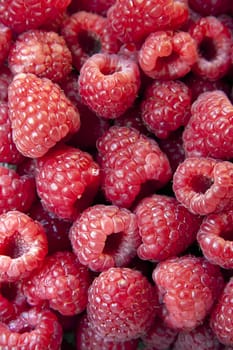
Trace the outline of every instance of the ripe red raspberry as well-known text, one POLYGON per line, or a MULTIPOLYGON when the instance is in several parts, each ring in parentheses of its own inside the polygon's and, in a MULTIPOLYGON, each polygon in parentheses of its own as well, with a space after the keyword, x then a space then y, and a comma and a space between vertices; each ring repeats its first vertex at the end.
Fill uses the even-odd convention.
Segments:
MULTIPOLYGON (((12 43, 12 33, 11 29, 4 25, 5 24, 0 23, 0 67, 6 60, 12 43)), ((1 12, 1 8, 0 10, 1 12)))
POLYGON ((70 52, 63 37, 52 31, 48 32, 41 30, 30 30, 19 35, 14 43, 11 47, 8 58, 8 65, 13 74, 24 73, 32 73, 42 78, 43 77, 50 79, 55 82, 60 81, 70 73, 72 68, 72 57, 70 52))
POLYGON ((233 204, 232 200, 233 190, 233 163, 226 161, 220 161, 215 159, 202 157, 198 158, 190 157, 184 160, 177 168, 173 176, 173 190, 178 201, 194 214, 205 215, 212 213, 218 212, 232 208, 233 204))
POLYGON ((171 170, 169 162, 166 156, 161 150, 155 140, 142 134, 134 128, 116 126, 112 126, 97 142, 98 155, 102 171, 102 187, 105 195, 108 201, 117 206, 129 208, 133 205, 139 195, 143 192, 143 188, 148 184, 151 192, 166 185, 171 177, 171 170))
POLYGON ((30 305, 43 305, 45 302, 52 309, 56 310, 63 315, 73 315, 81 313, 86 308, 87 302, 87 291, 90 284, 90 275, 88 269, 80 263, 74 253, 67 251, 57 252, 45 258, 41 267, 35 270, 23 283, 23 291, 30 305))
POLYGON ((155 1, 157 0, 148 1, 150 0, 134 1, 133 3, 127 0, 116 0, 114 4, 110 7, 107 13, 107 17, 111 25, 113 30, 116 34, 119 40, 125 43, 136 42, 140 42, 145 39, 148 34, 159 29, 162 26, 169 26, 170 24, 173 13, 173 0, 163 0, 155 1))
POLYGON ((222 14, 227 13, 230 7, 231 0, 205 0, 204 2, 201 0, 188 0, 189 5, 191 9, 192 9, 198 13, 203 17, 211 15, 216 16, 222 14))
POLYGON ((213 331, 221 343, 226 345, 233 346, 233 278, 231 278, 226 284, 223 291, 218 300, 216 305, 211 313, 210 320, 210 325, 213 331))
POLYGON ((79 213, 91 204, 98 190, 100 181, 100 172, 99 165, 95 162, 90 154, 75 148, 64 145, 62 145, 51 150, 44 156, 38 159, 36 169, 36 184, 37 192, 46 210, 50 211, 60 218, 67 219, 75 219, 79 213))
POLYGON ((73 64, 78 71, 89 57, 96 53, 106 53, 113 54, 117 53, 119 48, 119 44, 115 36, 112 32, 106 17, 90 12, 82 11, 78 11, 69 17, 65 20, 62 27, 61 32, 72 54, 73 64))
POLYGON ((219 267, 211 264, 205 258, 188 255, 170 258, 160 263, 154 269, 152 277, 157 286, 165 324, 174 329, 188 331, 192 330, 201 324, 210 311, 218 297, 224 285, 224 281, 219 267))
POLYGON ((27 350, 32 349, 38 349, 59 350, 62 342, 62 328, 57 319, 56 315, 49 310, 36 308, 32 308, 27 311, 22 312, 16 319, 9 322, 5 323, 0 322, 0 346, 2 350, 13 349, 27 350))
POLYGON ((136 215, 139 229, 139 233, 142 238, 142 242, 137 251, 139 258, 146 260, 159 261, 164 260, 172 256, 178 255, 183 252, 195 241, 197 232, 201 223, 201 218, 191 213, 174 198, 163 195, 154 194, 141 200, 134 211, 136 215))
POLYGON ((35 158, 43 156, 46 152, 69 134, 78 130, 80 126, 80 121, 79 112, 71 102, 65 95, 60 87, 47 78, 40 78, 33 74, 29 73, 20 73, 15 76, 9 87, 9 91, 8 95, 9 101, 9 115, 12 125, 12 136, 18 150, 25 156, 35 158))
POLYGON ((171 132, 176 130, 180 127, 186 125, 191 115, 191 91, 182 81, 164 81, 156 80, 144 91, 144 97, 141 104, 141 117, 149 131, 155 134, 159 138, 167 138, 171 132))
POLYGON ((8 101, 8 87, 11 82, 13 79, 13 75, 8 66, 4 65, 0 66, 0 101, 8 101))
POLYGON ((0 216, 0 249, 1 253, 0 258, 0 282, 13 282, 26 277, 35 269, 39 267, 47 254, 48 245, 45 232, 42 226, 27 215, 18 211, 9 211, 1 215, 0 216))
POLYGON ((104 118, 111 119, 117 118, 125 112, 134 102, 137 96, 140 84, 140 75, 137 63, 131 60, 126 59, 119 55, 109 54, 100 54, 95 54, 86 60, 81 69, 79 79, 79 92, 83 103, 85 104, 99 116, 104 118))
MULTIPOLYGON (((190 13, 188 2, 188 0, 174 0, 173 5, 173 12, 170 23, 169 28, 173 30, 178 30, 178 29, 182 30, 182 29, 187 23, 189 19, 190 13)), ((166 25, 164 29, 168 29, 166 25)))
POLYGON ((206 79, 212 80, 216 80, 221 78, 226 75, 231 65, 231 53, 232 39, 230 30, 217 18, 213 16, 208 16, 201 19, 194 23, 189 30, 190 34, 195 41, 198 48, 198 57, 196 61, 192 67, 192 71, 206 79))
POLYGON ((107 340, 116 341, 124 341, 138 338, 146 332, 152 323, 156 314, 157 300, 157 295, 155 287, 151 285, 149 281, 139 271, 124 267, 114 267, 102 272, 95 278, 89 289, 88 294, 87 314, 90 324, 94 331, 107 340))
POLYGON ((184 147, 187 157, 211 157, 226 160, 233 158, 233 139, 232 135, 233 129, 232 130, 233 116, 233 105, 224 92, 219 90, 207 92, 202 93, 192 105, 191 110, 191 117, 185 128, 183 135, 184 147))
POLYGON ((74 252, 77 256, 80 262, 95 271, 102 271, 115 266, 125 266, 129 264, 132 258, 136 257, 137 249, 141 241, 138 231, 137 221, 135 214, 124 208, 120 208, 110 205, 103 205, 99 204, 90 207, 83 211, 73 224, 70 231, 70 238, 74 252))
POLYGON ((172 80, 180 78, 186 75, 197 60, 198 56, 196 42, 188 32, 180 31, 158 31, 152 33, 146 38, 139 51, 138 56, 139 65, 145 74, 154 79, 167 79, 172 80))

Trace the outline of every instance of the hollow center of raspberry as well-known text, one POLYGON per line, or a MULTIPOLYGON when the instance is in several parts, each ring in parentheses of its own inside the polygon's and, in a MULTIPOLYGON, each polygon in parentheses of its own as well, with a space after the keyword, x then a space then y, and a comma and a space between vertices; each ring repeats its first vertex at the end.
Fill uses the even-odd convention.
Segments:
POLYGON ((222 232, 221 231, 221 236, 224 240, 233 242, 233 230, 226 230, 222 232))
POLYGON ((198 176, 194 176, 191 181, 191 186, 193 190, 194 191, 198 193, 204 193, 211 187, 213 183, 212 179, 206 176, 202 175, 196 175, 198 176))
POLYGON ((13 259, 15 259, 21 256, 25 253, 25 242, 22 240, 22 236, 18 233, 16 233, 10 237, 5 243, 4 252, 3 254, 12 258, 13 259))
POLYGON ((17 286, 12 283, 3 283, 1 286, 1 295, 9 301, 14 301, 17 295, 17 286))
POLYGON ((213 60, 216 56, 216 47, 213 40, 214 39, 208 38, 207 37, 203 39, 199 46, 199 51, 201 56, 205 59, 209 61, 213 60))
POLYGON ((162 67, 166 66, 172 63, 173 63, 179 59, 180 59, 180 57, 178 53, 174 51, 168 56, 160 57, 158 57, 156 64, 157 69, 162 69, 162 67))
POLYGON ((123 235, 122 231, 117 233, 112 233, 112 234, 107 236, 107 238, 105 242, 105 246, 103 252, 103 254, 111 255, 118 250, 122 241, 123 235))
POLYGON ((101 43, 99 39, 98 41, 98 38, 88 31, 83 30, 79 32, 78 36, 78 40, 79 44, 84 52, 90 56, 101 51, 101 43))

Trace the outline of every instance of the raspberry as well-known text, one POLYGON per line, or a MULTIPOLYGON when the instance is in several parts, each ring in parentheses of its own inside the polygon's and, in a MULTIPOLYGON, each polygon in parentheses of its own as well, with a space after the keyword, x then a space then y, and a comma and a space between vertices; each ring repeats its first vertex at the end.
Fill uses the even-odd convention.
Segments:
POLYGON ((88 269, 80 263, 72 252, 65 251, 61 252, 57 252, 45 258, 41 267, 34 271, 23 283, 23 291, 29 304, 41 306, 46 302, 50 308, 56 310, 63 315, 73 315, 81 313, 86 308, 87 300, 87 291, 90 284, 90 277, 88 269))
POLYGON ((212 80, 216 80, 221 78, 226 75, 231 65, 231 61, 230 56, 232 43, 231 32, 218 18, 211 16, 199 19, 190 29, 189 32, 192 37, 196 42, 198 49, 199 54, 196 61, 192 67, 192 71, 206 79, 212 80))
POLYGON ((80 126, 79 112, 72 103, 68 100, 59 86, 46 78, 40 78, 33 74, 29 73, 20 73, 15 76, 9 87, 9 115, 12 125, 12 136, 18 150, 25 156, 35 158, 43 156, 46 152, 69 134, 78 130, 80 126))
POLYGON ((27 215, 18 211, 8 211, 7 213, 0 215, 0 230, 1 234, 0 243, 0 282, 13 282, 26 277, 35 269, 40 266, 47 253, 47 242, 46 235, 42 226, 27 215))
POLYGON ((191 331, 203 322, 217 299, 224 285, 224 282, 219 267, 211 264, 205 258, 188 255, 180 257, 173 257, 159 263, 155 268, 152 276, 158 288, 159 298, 161 304, 164 321, 169 327, 179 330, 191 331))
POLYGON ((141 241, 138 231, 136 216, 127 209, 109 205, 103 205, 99 204, 91 207, 82 212, 78 218, 73 224, 70 231, 70 238, 74 252, 77 256, 80 262, 95 271, 102 271, 115 266, 126 266, 136 255, 137 249, 141 241))
POLYGON ((199 157, 199 158, 190 157, 185 159, 184 162, 179 165, 173 176, 173 190, 178 201, 183 205, 191 212, 195 214, 204 215, 225 210, 233 206, 232 198, 233 170, 233 163, 226 161, 220 161, 215 159, 199 157))
POLYGON ((140 84, 140 75, 138 65, 133 60, 126 59, 119 55, 100 54, 95 54, 88 58, 80 70, 79 83, 79 92, 83 103, 85 104, 99 116, 104 118, 111 119, 117 118, 125 112, 133 103, 137 96, 140 84))
POLYGON ((118 52, 119 46, 118 42, 113 34, 106 18, 94 13, 83 11, 78 11, 66 19, 63 24, 61 32, 72 54, 73 60, 73 64, 78 72, 87 59, 95 53, 105 53, 114 54, 118 52))
POLYGON ((0 101, 8 101, 8 87, 11 82, 13 79, 13 75, 8 66, 3 65, 1 66, 0 67, 0 101))
POLYGON ((23 312, 15 319, 6 324, 0 322, 0 346, 2 350, 15 349, 27 350, 32 349, 38 349, 59 350, 62 340, 62 329, 59 323, 55 314, 50 311, 45 309, 31 308, 30 310, 23 312))
POLYGON ((124 341, 138 338, 146 332, 152 323, 156 314, 157 300, 157 294, 155 289, 143 275, 139 271, 124 267, 113 267, 101 273, 95 278, 90 287, 88 293, 87 315, 92 329, 107 340, 116 341, 124 341))
POLYGON ((5 26, 4 24, 0 23, 0 66, 4 63, 7 58, 11 45, 12 37, 12 33, 11 29, 5 26))
MULTIPOLYGON (((189 10, 188 1, 186 0, 174 0, 173 7, 173 12, 170 25, 169 24, 169 28, 173 30, 182 29, 183 26, 188 22, 189 16, 189 10)), ((165 29, 167 29, 166 27, 165 25, 165 29)))
POLYGON ((46 210, 50 211, 60 218, 67 219, 75 219, 80 212, 91 204, 99 188, 100 176, 100 172, 99 165, 95 162, 90 154, 69 146, 61 145, 54 149, 50 150, 46 155, 38 159, 36 169, 36 184, 37 192, 46 210))
POLYGON ((233 112, 233 105, 224 92, 219 90, 207 92, 202 93, 192 105, 191 110, 191 117, 185 128, 183 135, 184 147, 187 157, 211 157, 226 160, 233 158, 232 128, 233 112))
POLYGON ((141 200, 135 209, 140 235, 142 238, 142 242, 137 251, 139 258, 146 260, 160 261, 172 256, 177 255, 183 252, 195 241, 197 232, 201 223, 201 218, 192 214, 174 198, 163 195, 154 194, 141 200))
POLYGON ((149 131, 155 134, 159 138, 167 138, 171 132, 177 130, 181 126, 186 125, 191 115, 191 92, 187 86, 181 81, 164 81, 156 80, 147 88, 144 94, 145 95, 141 104, 141 117, 149 131))
POLYGON ((230 5, 230 1, 228 0, 205 0, 205 3, 201 0, 188 0, 189 6, 195 11, 199 13, 203 17, 211 15, 216 16, 228 12, 230 5))
POLYGON ((156 141, 140 133, 136 129, 120 126, 112 126, 97 142, 98 155, 102 171, 102 187, 108 201, 117 206, 129 208, 133 205, 139 195, 143 192, 143 188, 147 184, 150 188, 150 192, 162 187, 170 180, 171 174, 171 169, 167 157, 160 149, 156 141))
POLYGON ((138 57, 139 65, 145 74, 154 79, 167 79, 172 80, 180 78, 186 75, 191 69, 193 65, 197 60, 198 56, 196 42, 188 32, 181 31, 177 32, 169 31, 158 31, 150 34, 145 40, 139 52, 138 57))
POLYGON ((63 37, 54 32, 48 32, 41 30, 32 30, 23 33, 17 37, 17 39, 11 48, 8 58, 8 64, 13 74, 24 73, 32 73, 42 78, 43 77, 50 79, 55 82, 60 81, 70 73, 72 68, 72 58, 71 53, 67 47, 63 37))
POLYGON ((210 325, 213 331, 221 343, 226 345, 233 346, 233 315, 232 317, 233 311, 233 278, 231 278, 226 284, 222 293, 219 298, 217 303, 211 313, 210 320, 210 325))

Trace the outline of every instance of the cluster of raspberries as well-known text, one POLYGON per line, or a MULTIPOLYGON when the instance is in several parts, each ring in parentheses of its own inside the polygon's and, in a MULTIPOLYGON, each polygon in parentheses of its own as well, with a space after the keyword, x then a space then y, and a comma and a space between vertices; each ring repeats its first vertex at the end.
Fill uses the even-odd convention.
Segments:
POLYGON ((0 2, 0 350, 9 350, 227 350, 233 349, 233 11, 232 0, 5 0, 0 2))

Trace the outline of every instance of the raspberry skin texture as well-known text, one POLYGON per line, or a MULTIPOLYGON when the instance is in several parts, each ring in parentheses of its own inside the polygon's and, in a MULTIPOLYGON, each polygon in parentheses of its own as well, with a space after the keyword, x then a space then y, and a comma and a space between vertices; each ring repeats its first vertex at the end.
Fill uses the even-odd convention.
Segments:
POLYGON ((138 61, 140 67, 145 74, 153 79, 174 80, 183 77, 190 72, 193 65, 197 60, 198 56, 196 42, 188 32, 181 31, 175 32, 177 31, 166 30, 168 31, 159 31, 149 34, 143 43, 138 54, 138 61))
POLYGON ((68 8, 69 12, 74 13, 81 10, 86 10, 84 11, 96 13, 103 16, 106 16, 107 12, 107 11, 115 2, 115 0, 79 0, 77 4, 77 2, 76 0, 72 0, 71 3, 68 8))
POLYGON ((13 79, 13 75, 8 66, 4 65, 0 66, 0 101, 4 101, 7 102, 8 100, 8 87, 11 82, 13 79))
POLYGON ((5 24, 0 23, 0 66, 4 64, 4 63, 7 59, 12 42, 12 33, 11 29, 4 25, 5 24))
POLYGON ((62 328, 57 319, 56 315, 49 310, 36 308, 32 308, 28 310, 21 313, 16 319, 9 322, 5 323, 0 322, 0 343, 1 349, 6 350, 12 349, 29 350, 34 350, 36 349, 41 350, 45 349, 52 350, 59 350, 62 342, 62 337, 63 335, 62 328))
POLYGON ((119 49, 119 44, 117 39, 112 32, 106 17, 93 13, 85 11, 78 11, 67 18, 64 22, 62 26, 61 33, 65 40, 72 54, 72 61, 75 68, 79 71, 86 60, 91 56, 96 53, 103 53, 116 54, 119 49))
POLYGON ((101 188, 103 189, 106 199, 114 205, 121 207, 129 208, 133 206, 146 184, 149 184, 150 191, 161 188, 167 184, 170 179, 172 174, 169 162, 166 156, 159 147, 156 141, 142 134, 137 130, 133 128, 121 126, 112 126, 102 137, 97 140, 98 160, 101 167, 101 188))
POLYGON ((143 276, 141 272, 125 267, 114 267, 100 273, 98 277, 95 278, 90 287, 88 293, 87 316, 93 330, 103 337, 107 340, 116 341, 125 341, 139 338, 148 330, 156 314, 157 301, 157 295, 156 290, 152 284, 143 276))
POLYGON ((233 172, 233 164, 228 161, 222 161, 210 158, 199 157, 188 157, 177 168, 173 176, 173 190, 177 200, 191 212, 200 215, 205 215, 220 212, 232 208, 232 194, 233 172))
POLYGON ((58 82, 65 78, 71 71, 72 67, 72 58, 70 50, 69 50, 63 37, 52 31, 48 32, 41 30, 30 30, 19 35, 14 43, 11 47, 8 57, 8 65, 14 75, 21 73, 31 73, 41 78, 46 78, 50 79, 54 82, 58 82))
POLYGON ((137 221, 135 214, 124 208, 120 208, 110 205, 103 205, 99 204, 90 207, 83 211, 73 224, 69 234, 73 250, 82 264, 88 266, 91 270, 98 271, 103 271, 115 266, 119 267, 128 265, 132 259, 136 256, 138 247, 141 241, 138 231, 137 221))
POLYGON ((215 302, 218 298, 224 285, 224 281, 219 267, 208 262, 205 258, 188 255, 178 257, 173 257, 161 262, 157 264, 152 274, 153 279, 158 289, 159 298, 162 309, 163 320, 167 326, 177 330, 187 331, 191 331, 202 323, 209 313, 215 302))
POLYGON ((146 90, 141 105, 141 117, 149 131, 159 138, 165 139, 169 136, 171 132, 176 130, 180 127, 186 125, 191 116, 191 91, 182 81, 165 81, 155 80, 146 90))
POLYGON ((225 93, 219 90, 211 91, 200 94, 196 101, 191 105, 191 117, 185 128, 183 135, 183 141, 186 157, 210 157, 225 160, 229 160, 233 158, 233 142, 232 144, 233 136, 233 130, 232 126, 233 120, 233 105, 225 93))
POLYGON ((36 169, 36 176, 35 176, 37 192, 45 209, 62 219, 73 220, 86 208, 91 204, 99 188, 100 182, 100 166, 95 162, 90 154, 70 146, 63 145, 59 145, 37 160, 36 169))
POLYGON ((88 268, 82 265, 78 260, 74 253, 68 251, 58 252, 58 251, 53 254, 46 257, 43 262, 42 266, 36 270, 23 282, 23 291, 28 303, 33 306, 37 305, 42 306, 45 301, 47 306, 63 315, 68 316, 79 314, 85 310, 87 303, 87 293, 90 283, 90 276, 88 268))
POLYGON ((48 245, 46 235, 42 226, 37 222, 32 219, 26 214, 16 210, 12 210, 0 215, 0 230, 1 234, 0 243, 0 282, 14 282, 20 279, 28 277, 28 276, 32 271, 40 266, 46 255, 48 250, 48 245))
POLYGON ((8 96, 9 116, 12 126, 12 136, 17 148, 24 156, 34 158, 41 157, 51 148, 68 135, 73 133, 79 129, 80 125, 80 117, 77 109, 65 95, 60 87, 49 79, 45 78, 40 78, 31 73, 20 73, 15 76, 8 89, 8 96))
POLYGON ((120 116, 130 107, 131 107, 137 96, 140 85, 140 74, 138 64, 130 59, 126 59, 119 55, 111 54, 95 54, 88 58, 81 68, 78 82, 81 101, 85 104, 100 117, 110 119, 114 119, 120 116))
POLYGON ((200 226, 202 219, 198 216, 191 213, 174 198, 163 195, 154 194, 154 195, 142 199, 136 207, 134 211, 136 215, 140 235, 142 239, 142 243, 139 247, 137 251, 139 258, 144 260, 161 261, 173 256, 179 255, 183 252, 195 241, 197 232, 200 226))
POLYGON ((216 16, 227 13, 230 7, 230 1, 228 0, 207 0, 204 2, 201 0, 188 0, 189 5, 191 9, 192 9, 198 13, 203 17, 213 15, 211 16, 216 16))

